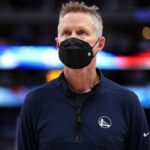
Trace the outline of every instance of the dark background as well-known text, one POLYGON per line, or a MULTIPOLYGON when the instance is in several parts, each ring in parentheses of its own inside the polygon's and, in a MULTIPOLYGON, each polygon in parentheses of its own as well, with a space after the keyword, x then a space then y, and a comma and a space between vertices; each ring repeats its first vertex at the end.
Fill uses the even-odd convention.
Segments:
MULTIPOLYGON (((68 0, 0 0, 0 45, 55 45, 55 38, 57 34, 57 27, 59 10, 62 3, 68 0)), ((106 38, 106 45, 104 50, 113 54, 121 55, 130 56, 134 55, 139 52, 146 52, 150 51, 150 39, 145 37, 143 34, 142 35, 144 27, 149 27, 150 31, 150 0, 88 0, 84 1, 88 4, 95 4, 100 7, 100 12, 102 16, 104 23, 104 35, 106 38)), ((0 87, 6 87, 10 88, 23 87, 30 88, 34 86, 37 86, 45 82, 46 82, 46 75, 49 70, 27 69, 14 69, 10 70, 0 69, 0 87)), ((14 149, 15 145, 15 140, 17 119, 20 111, 20 107, 0 107, 0 150, 10 150, 14 149)), ((105 70, 104 68, 103 72, 107 77, 120 84, 126 86, 130 85, 135 86, 144 86, 150 84, 150 69, 140 70, 105 70)), ((150 109, 145 109, 144 108, 150 126, 150 109)))

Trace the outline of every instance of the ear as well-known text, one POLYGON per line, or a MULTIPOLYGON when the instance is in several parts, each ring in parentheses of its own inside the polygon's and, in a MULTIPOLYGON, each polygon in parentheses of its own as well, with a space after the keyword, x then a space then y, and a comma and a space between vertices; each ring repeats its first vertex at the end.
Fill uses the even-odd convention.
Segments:
POLYGON ((100 52, 104 47, 105 45, 105 37, 103 36, 102 35, 99 39, 98 43, 98 47, 97 47, 100 52))
POLYGON ((58 37, 56 37, 55 39, 57 50, 59 48, 58 37))

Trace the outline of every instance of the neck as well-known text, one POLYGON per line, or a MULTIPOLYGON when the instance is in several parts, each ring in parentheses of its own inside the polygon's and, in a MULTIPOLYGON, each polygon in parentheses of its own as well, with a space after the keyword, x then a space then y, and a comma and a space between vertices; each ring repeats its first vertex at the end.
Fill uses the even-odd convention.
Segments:
POLYGON ((91 91, 94 86, 100 82, 100 80, 96 72, 96 71, 95 67, 93 70, 88 70, 87 68, 83 69, 79 69, 75 70, 67 68, 68 69, 64 69, 64 73, 67 83, 69 87, 73 92, 80 93, 85 93, 91 91))

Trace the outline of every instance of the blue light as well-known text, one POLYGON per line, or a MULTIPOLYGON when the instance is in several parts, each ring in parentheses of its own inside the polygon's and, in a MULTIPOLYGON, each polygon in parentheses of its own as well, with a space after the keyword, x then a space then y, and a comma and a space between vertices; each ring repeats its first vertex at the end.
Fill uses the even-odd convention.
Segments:
MULTIPOLYGON (((63 64, 60 61, 58 55, 58 50, 53 46, 0 46, 0 69, 13 69, 20 68, 39 69, 61 69, 63 68, 63 64)), ((103 69, 113 69, 117 67, 116 64, 114 57, 114 55, 102 51, 97 54, 97 67, 103 69)))
POLYGON ((129 86, 128 88, 134 92, 135 92, 139 99, 141 103, 144 108, 150 108, 150 96, 149 92, 150 90, 150 86, 143 87, 129 86))
POLYGON ((107 53, 103 51, 102 51, 98 53, 97 56, 97 65, 96 63, 97 67, 97 68, 104 69, 111 69, 118 68, 115 57, 114 55, 107 53))
MULTIPOLYGON (((25 97, 25 96, 31 89, 24 88, 20 88, 19 90, 19 88, 15 91, 14 89, 8 88, 0 87, 0 107, 21 107, 24 101, 25 97)), ((146 86, 147 87, 144 87, 129 86, 126 88, 128 88, 134 92, 136 93, 139 98, 141 105, 145 108, 150 108, 150 94, 149 96, 150 87, 146 86)))
POLYGON ((135 13, 135 17, 138 21, 143 22, 150 22, 150 13, 149 9, 138 9, 135 13))

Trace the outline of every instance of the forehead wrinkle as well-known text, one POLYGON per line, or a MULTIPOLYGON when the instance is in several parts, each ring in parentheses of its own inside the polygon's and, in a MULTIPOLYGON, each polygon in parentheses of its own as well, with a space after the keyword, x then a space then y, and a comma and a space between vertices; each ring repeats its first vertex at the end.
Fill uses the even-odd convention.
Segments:
POLYGON ((58 28, 59 30, 60 26, 63 27, 67 26, 68 29, 70 25, 70 27, 76 27, 87 28, 91 26, 94 30, 95 28, 94 21, 91 15, 89 13, 88 18, 87 20, 87 13, 86 14, 82 13, 69 13, 64 16, 65 17, 60 18, 58 28), (73 17, 69 14, 72 14, 74 16, 76 17, 73 17), (84 16, 85 14, 86 16, 84 16), (69 26, 68 24, 69 22, 69 26), (79 15, 80 14, 82 15, 79 15))

